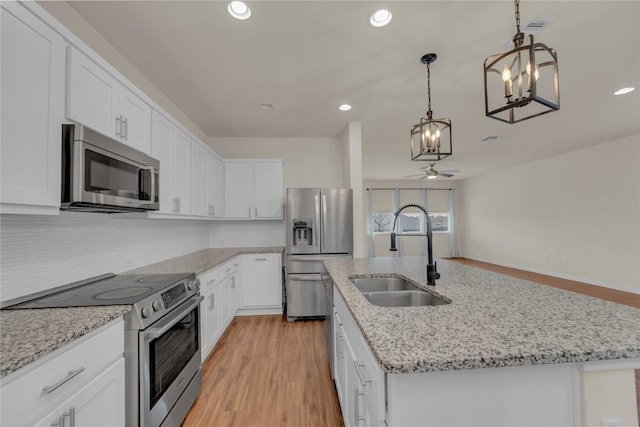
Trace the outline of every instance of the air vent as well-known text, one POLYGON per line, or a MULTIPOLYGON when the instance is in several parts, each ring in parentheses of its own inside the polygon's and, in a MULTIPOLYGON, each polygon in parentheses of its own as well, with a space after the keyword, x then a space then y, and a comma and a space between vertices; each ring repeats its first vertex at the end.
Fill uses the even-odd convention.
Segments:
MULTIPOLYGON (((552 19, 535 19, 528 21, 525 25, 521 27, 521 31, 526 35, 531 35, 536 36, 542 32, 546 28, 553 24, 554 20, 552 19)), ((502 46, 506 48, 510 49, 514 47, 512 36, 504 42, 502 46)))
POLYGON ((491 136, 487 136, 481 139, 481 142, 493 142, 501 139, 503 137, 496 135, 489 135, 491 136))

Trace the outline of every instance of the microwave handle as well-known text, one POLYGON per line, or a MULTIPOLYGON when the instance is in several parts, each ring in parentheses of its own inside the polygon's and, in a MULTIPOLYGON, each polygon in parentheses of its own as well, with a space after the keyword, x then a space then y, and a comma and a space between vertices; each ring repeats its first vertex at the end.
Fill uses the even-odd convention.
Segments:
MULTIPOLYGON (((156 194, 155 195, 156 189, 155 181, 156 179, 155 168, 151 166, 147 167, 141 167, 141 170, 149 171, 150 175, 150 185, 151 189, 150 194, 150 201, 152 204, 155 200, 156 194)), ((142 188, 139 188, 139 193, 141 192, 142 188)))

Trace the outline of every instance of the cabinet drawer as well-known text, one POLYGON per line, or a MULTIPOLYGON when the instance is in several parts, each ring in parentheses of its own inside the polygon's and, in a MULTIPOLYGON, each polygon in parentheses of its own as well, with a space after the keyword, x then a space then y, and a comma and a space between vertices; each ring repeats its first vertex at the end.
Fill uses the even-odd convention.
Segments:
POLYGON ((53 410, 116 361, 124 356, 124 322, 121 318, 110 323, 82 338, 54 352, 43 359, 10 376, 2 385, 2 425, 13 426, 30 424, 53 410))
POLYGON ((211 269, 199 276, 201 293, 205 293, 212 289, 223 281, 227 277, 237 272, 240 262, 238 257, 235 257, 224 263, 211 269))

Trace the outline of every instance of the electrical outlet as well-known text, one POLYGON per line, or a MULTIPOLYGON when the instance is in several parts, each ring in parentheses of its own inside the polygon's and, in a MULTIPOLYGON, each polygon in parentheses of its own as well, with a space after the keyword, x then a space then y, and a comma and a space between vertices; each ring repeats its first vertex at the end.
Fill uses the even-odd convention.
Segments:
POLYGON ((601 426, 604 427, 622 427, 623 425, 623 420, 620 418, 608 418, 606 419, 602 419, 601 422, 601 426))

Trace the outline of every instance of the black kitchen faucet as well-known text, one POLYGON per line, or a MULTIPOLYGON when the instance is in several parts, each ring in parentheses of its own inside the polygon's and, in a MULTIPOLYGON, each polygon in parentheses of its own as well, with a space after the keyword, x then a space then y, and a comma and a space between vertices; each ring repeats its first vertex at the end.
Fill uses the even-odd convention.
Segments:
POLYGON ((402 236, 402 234, 398 235, 395 233, 396 225, 399 215, 403 210, 410 207, 414 207, 421 210, 424 214, 426 219, 427 231, 426 231, 428 259, 427 270, 427 285, 436 286, 435 280, 439 279, 440 275, 437 271, 437 264, 433 260, 432 226, 428 211, 425 207, 417 204, 406 204, 397 210, 394 214, 395 215, 393 226, 391 230, 391 244, 390 251, 397 251, 396 242, 396 236, 402 236))

